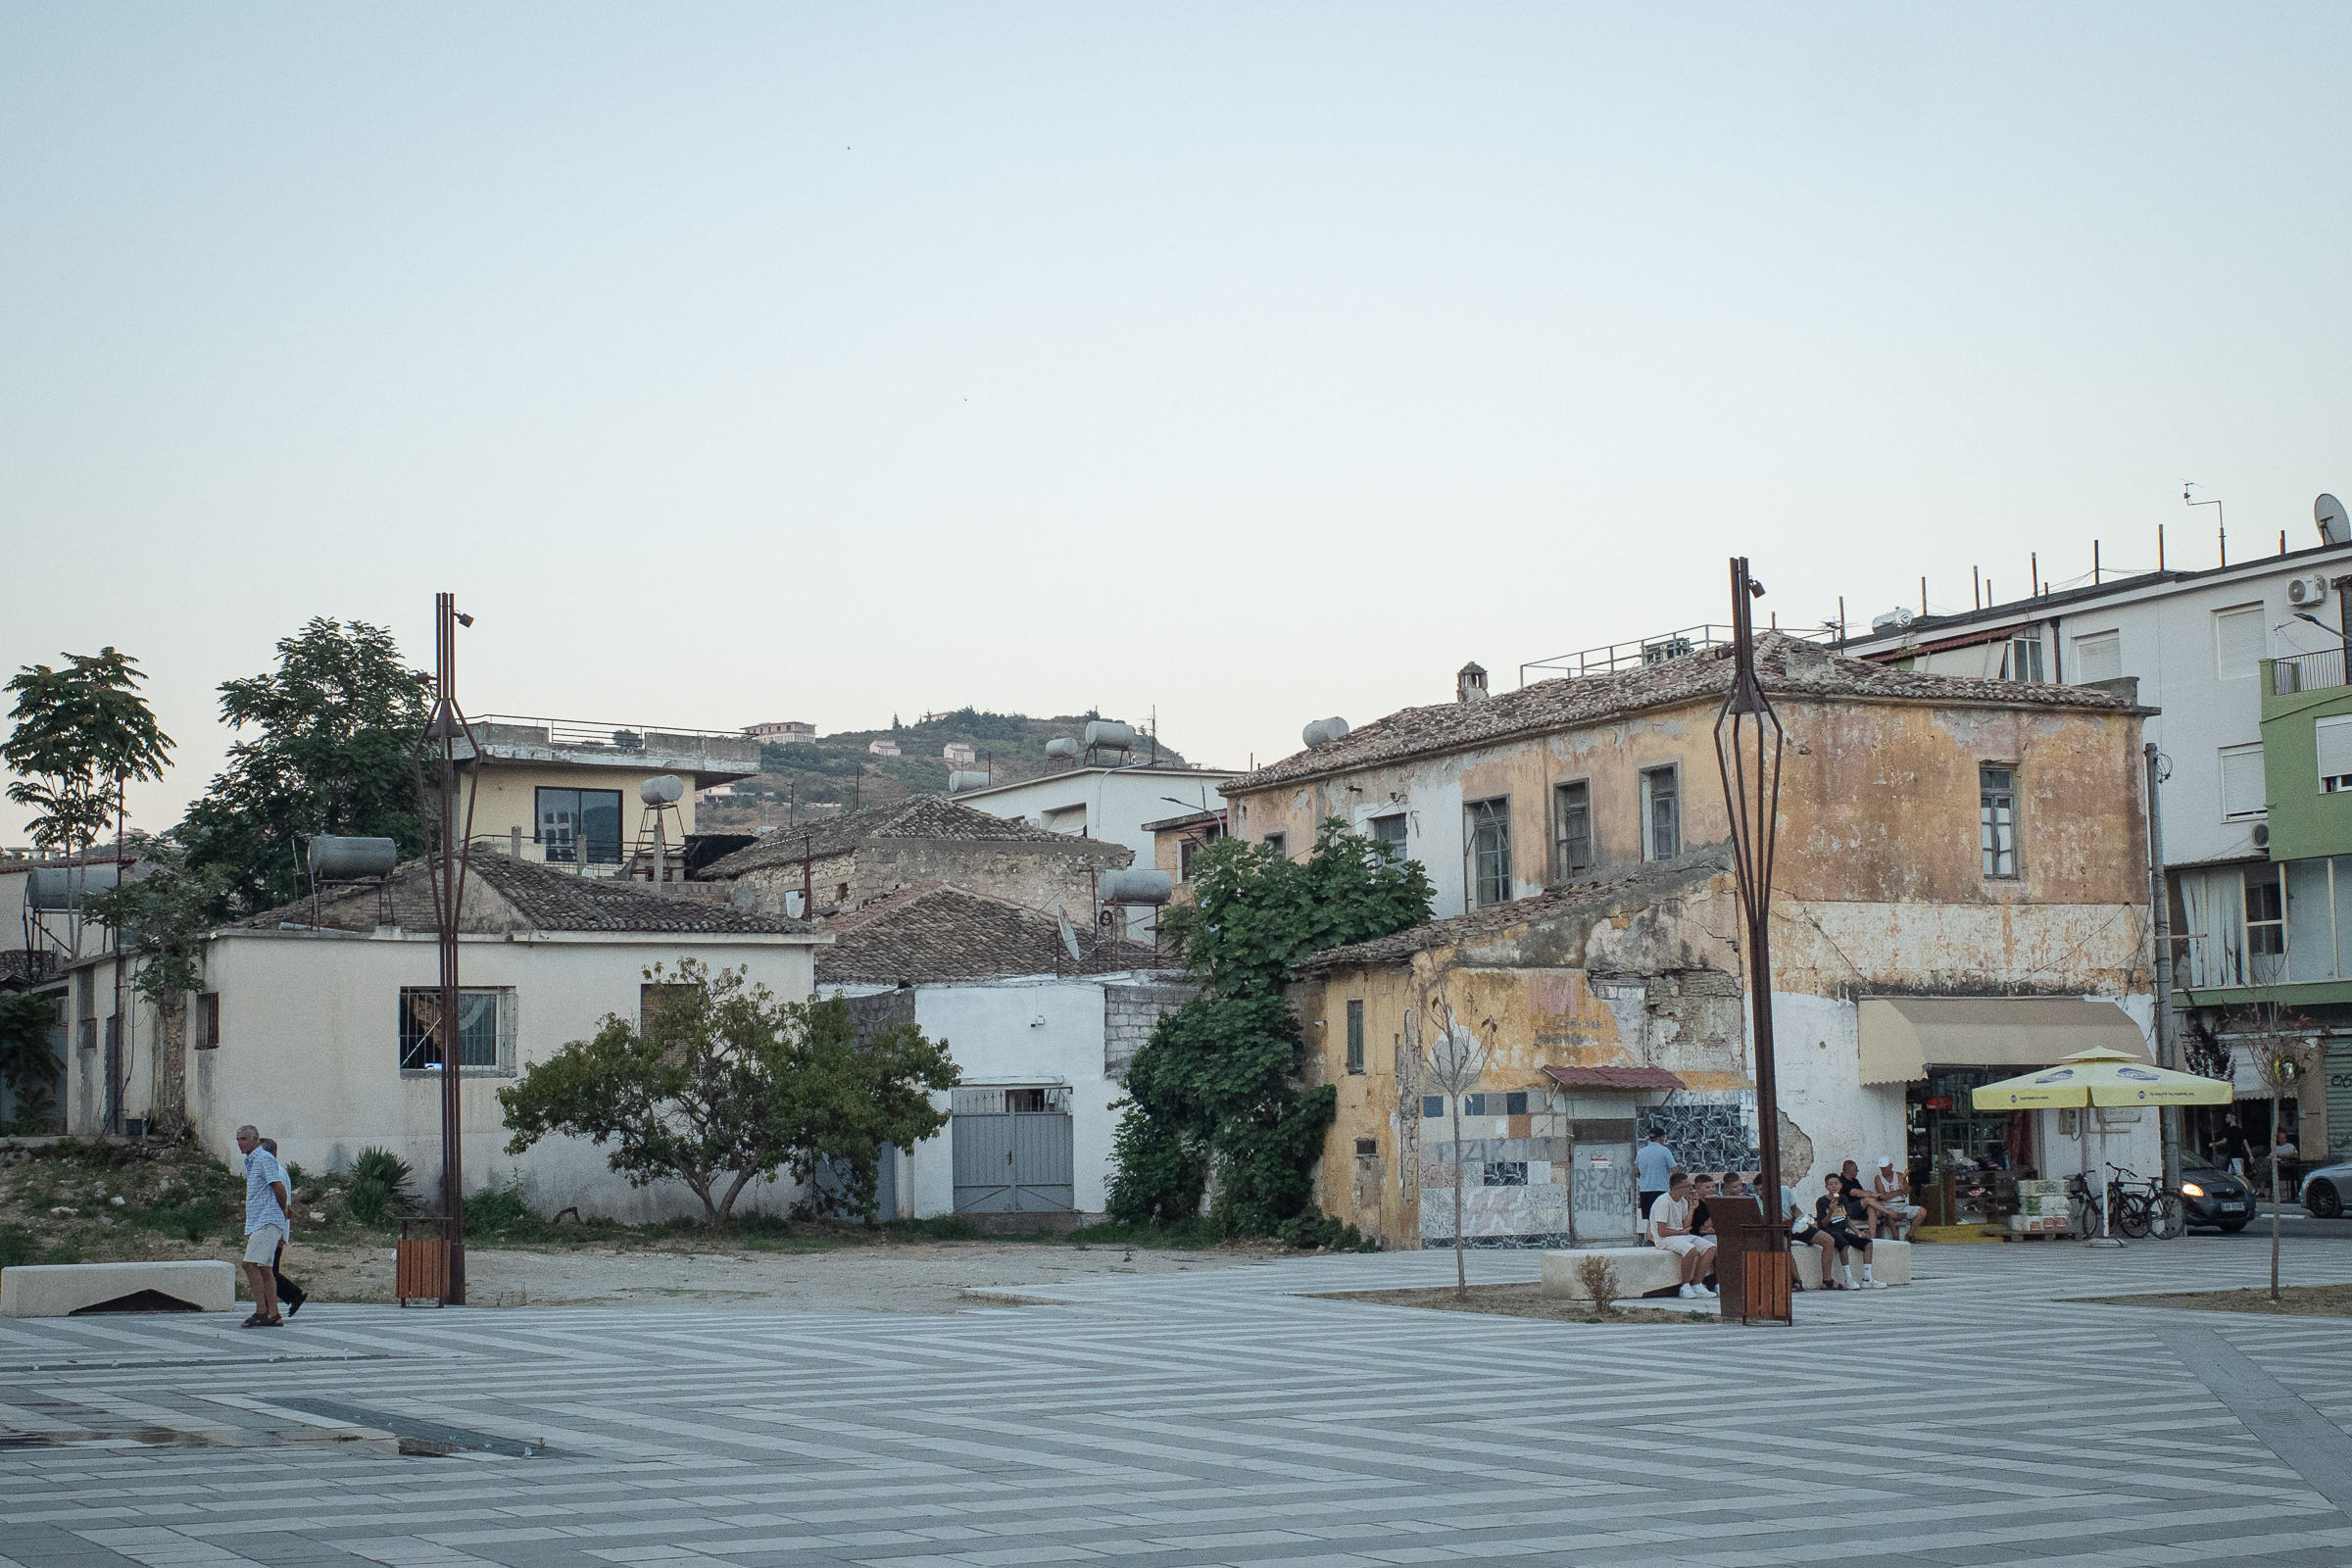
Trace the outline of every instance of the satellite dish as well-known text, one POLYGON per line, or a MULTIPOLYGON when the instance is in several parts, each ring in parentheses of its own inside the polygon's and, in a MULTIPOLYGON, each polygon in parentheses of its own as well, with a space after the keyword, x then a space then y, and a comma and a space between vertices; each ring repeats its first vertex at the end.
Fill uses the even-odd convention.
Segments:
POLYGON ((2345 505, 2331 494, 2321 494, 2315 502, 2315 516, 2324 545, 2336 545, 2352 543, 2352 521, 2348 521, 2345 505))

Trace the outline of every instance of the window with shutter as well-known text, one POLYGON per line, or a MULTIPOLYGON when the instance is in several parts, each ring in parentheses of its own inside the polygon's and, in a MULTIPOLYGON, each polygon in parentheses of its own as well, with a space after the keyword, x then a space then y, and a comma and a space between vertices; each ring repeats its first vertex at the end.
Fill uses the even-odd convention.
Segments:
POLYGON ((2074 638, 2071 671, 2077 684, 2118 679, 2123 675, 2120 652, 2120 636, 2115 631, 2074 638))
POLYGON ((2321 792, 2334 793, 2352 790, 2352 714, 2318 718, 2316 722, 2316 734, 2319 781, 2321 792))
POLYGON ((2266 651, 2264 606, 2252 605, 2214 612, 2218 679, 2229 680, 2253 677, 2266 651))
POLYGON ((2223 816, 2225 821, 2261 816, 2267 808, 2261 745, 2223 748, 2220 754, 2223 816))

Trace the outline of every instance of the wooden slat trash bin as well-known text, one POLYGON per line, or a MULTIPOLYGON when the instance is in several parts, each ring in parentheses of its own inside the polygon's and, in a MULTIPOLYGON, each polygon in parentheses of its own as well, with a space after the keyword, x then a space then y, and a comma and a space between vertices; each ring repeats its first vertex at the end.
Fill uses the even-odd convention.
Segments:
POLYGON ((1792 1324, 1791 1264, 1783 1228, 1766 1222, 1758 1199, 1710 1199, 1709 1213, 1714 1222, 1718 1246, 1716 1271, 1721 1314, 1726 1320, 1792 1324))
POLYGON ((402 1220, 396 1254, 396 1301, 405 1308, 415 1299, 428 1300, 438 1307, 448 1296, 450 1248, 442 1220, 437 1217, 402 1220))

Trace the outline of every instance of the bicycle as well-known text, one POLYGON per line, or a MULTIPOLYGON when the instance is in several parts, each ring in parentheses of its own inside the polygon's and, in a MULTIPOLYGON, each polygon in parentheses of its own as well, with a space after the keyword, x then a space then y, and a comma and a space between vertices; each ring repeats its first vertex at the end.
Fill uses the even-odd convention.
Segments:
POLYGON ((2158 1239, 2175 1239, 2185 1232, 2185 1212, 2178 1193, 2166 1193, 2159 1178, 2140 1179, 2127 1168, 2111 1164, 2107 1168, 2115 1173, 2108 1190, 2116 1229, 2127 1238, 2141 1239, 2153 1235, 2158 1239))
POLYGON ((2108 1194, 2102 1191, 2094 1194, 2086 1177, 2078 1172, 2067 1176, 2067 1194, 2069 1200, 2070 1226, 2077 1237, 2086 1238, 2100 1235, 2108 1194))

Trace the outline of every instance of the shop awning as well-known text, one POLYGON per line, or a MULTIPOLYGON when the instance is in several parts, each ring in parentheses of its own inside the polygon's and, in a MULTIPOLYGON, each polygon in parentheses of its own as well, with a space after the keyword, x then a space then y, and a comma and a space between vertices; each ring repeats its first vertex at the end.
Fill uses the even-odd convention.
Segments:
POLYGON ((1683 1080, 1669 1070, 1647 1066, 1618 1067, 1607 1066, 1572 1067, 1546 1065, 1541 1069, 1544 1076, 1564 1088, 1587 1090, 1652 1091, 1676 1091, 1687 1087, 1683 1080))
POLYGON ((1859 1003, 1860 1084, 1867 1085, 1923 1080, 1928 1065, 2022 1068, 2050 1065, 2075 1053, 2101 1046, 2127 1053, 2137 1061, 2151 1060, 2138 1026, 2113 1002, 2076 999, 1864 999, 1859 1003))

